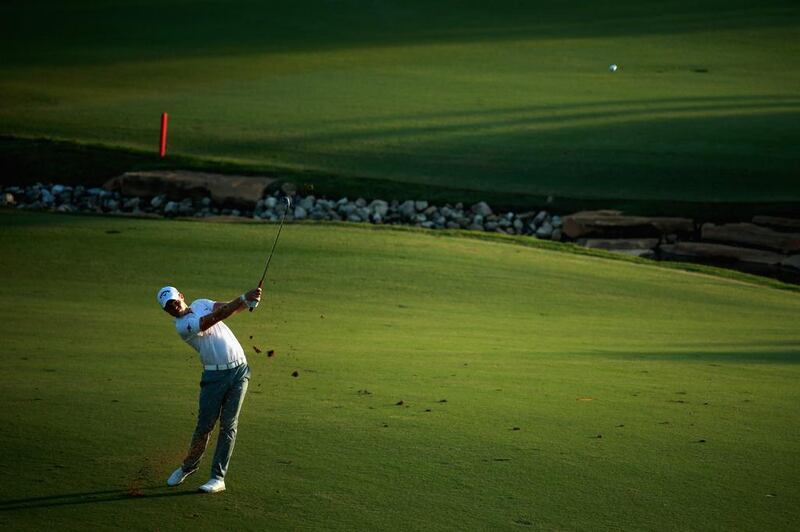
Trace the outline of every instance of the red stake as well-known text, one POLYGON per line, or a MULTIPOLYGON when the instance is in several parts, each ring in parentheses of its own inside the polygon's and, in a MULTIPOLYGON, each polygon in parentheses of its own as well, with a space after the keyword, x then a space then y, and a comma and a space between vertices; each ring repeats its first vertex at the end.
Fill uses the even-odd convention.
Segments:
POLYGON ((161 118, 160 148, 159 155, 163 158, 166 154, 167 131, 168 121, 168 113, 162 113, 161 118))

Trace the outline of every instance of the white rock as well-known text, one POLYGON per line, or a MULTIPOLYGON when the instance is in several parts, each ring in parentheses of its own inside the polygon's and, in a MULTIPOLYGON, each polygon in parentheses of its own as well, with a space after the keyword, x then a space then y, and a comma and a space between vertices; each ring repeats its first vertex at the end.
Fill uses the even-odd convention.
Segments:
POLYGON ((488 204, 484 202, 480 202, 475 204, 471 208, 473 213, 479 214, 485 217, 491 215, 492 211, 488 204))
POLYGON ((123 204, 124 209, 132 210, 139 207, 141 200, 139 197, 134 197, 126 200, 123 204))
POLYGON ((315 197, 310 195, 304 198, 297 202, 297 206, 303 208, 307 212, 311 211, 314 207, 315 197))
POLYGON ((55 201, 55 197, 53 196, 51 192, 46 189, 42 189, 41 192, 41 200, 45 205, 49 205, 53 203, 55 201))
POLYGON ((543 225, 536 230, 536 237, 543 239, 547 239, 551 238, 553 231, 553 226, 548 222, 544 222, 543 225))
POLYGON ((416 210, 414 202, 410 200, 408 200, 399 205, 398 209, 400 213, 407 219, 412 219, 416 213, 416 210))
POLYGON ((369 207, 372 213, 381 217, 385 217, 389 210, 389 206, 387 202, 380 200, 375 200, 370 203, 369 207))

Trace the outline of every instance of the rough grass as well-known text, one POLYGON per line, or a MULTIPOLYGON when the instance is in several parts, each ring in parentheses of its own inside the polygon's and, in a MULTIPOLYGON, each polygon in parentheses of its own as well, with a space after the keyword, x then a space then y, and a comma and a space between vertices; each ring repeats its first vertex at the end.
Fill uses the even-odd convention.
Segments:
POLYGON ((0 134, 73 140, 155 151, 160 112, 171 112, 170 153, 214 162, 268 168, 276 172, 309 172, 309 182, 326 185, 325 175, 339 176, 339 185, 357 179, 485 192, 578 199, 722 202, 800 201, 797 149, 800 75, 800 11, 795 2, 692 1, 554 2, 501 2, 488 9, 479 2, 335 2, 307 0, 288 5, 246 1, 170 2, 26 2, 2 7, 3 57, 0 62, 0 134), (623 66, 616 75, 606 71, 610 62, 623 66))
POLYGON ((199 370, 195 355, 175 336, 168 317, 155 306, 155 289, 174 282, 190 297, 232 298, 256 280, 275 225, 213 224, 4 212, 0 213, 0 313, 0 332, 3 336, 0 446, 8 460, 0 494, 0 525, 10 530, 43 528, 220 529, 463 530, 467 529, 660 530, 793 529, 800 495, 797 479, 800 336, 796 326, 800 305, 797 294, 721 278, 509 244, 408 231, 375 231, 353 226, 289 225, 283 230, 264 304, 254 313, 236 317, 229 322, 247 349, 254 376, 244 408, 226 493, 211 498, 193 494, 207 473, 208 463, 182 487, 168 490, 162 484, 180 459, 193 427, 199 370), (253 353, 252 345, 277 351, 272 359, 253 353))

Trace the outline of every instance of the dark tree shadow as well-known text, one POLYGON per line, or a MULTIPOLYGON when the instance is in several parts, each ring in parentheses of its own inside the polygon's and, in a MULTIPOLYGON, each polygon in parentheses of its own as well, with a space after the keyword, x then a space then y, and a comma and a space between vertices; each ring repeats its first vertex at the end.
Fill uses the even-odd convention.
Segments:
POLYGON ((666 35, 713 30, 737 30, 755 28, 792 28, 797 24, 798 8, 792 0, 767 0, 757 3, 736 0, 696 0, 690 7, 684 2, 656 0, 621 0, 617 2, 561 2, 500 0, 488 7, 486 3, 462 0, 357 2, 353 1, 305 0, 298 2, 258 2, 251 0, 232 2, 194 2, 189 10, 183 2, 168 1, 160 3, 157 18, 137 3, 90 3, 79 9, 66 2, 49 2, 46 10, 39 3, 13 2, 0 20, 6 44, 1 61, 26 65, 31 57, 51 64, 116 62, 122 58, 137 60, 181 56, 254 54, 264 52, 302 52, 403 45, 490 42, 542 38, 591 38, 617 36, 666 35), (148 39, 141 38, 142 27, 148 28, 148 39))

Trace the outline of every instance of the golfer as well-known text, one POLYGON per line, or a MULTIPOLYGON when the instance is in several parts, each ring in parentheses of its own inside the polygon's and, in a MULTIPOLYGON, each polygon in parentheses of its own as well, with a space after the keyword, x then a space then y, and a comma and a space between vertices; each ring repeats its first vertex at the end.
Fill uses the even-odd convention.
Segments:
POLYGON ((249 304, 261 301, 261 288, 252 289, 226 304, 199 298, 187 307, 183 294, 173 287, 167 286, 157 292, 158 303, 164 310, 175 318, 175 327, 182 339, 198 352, 204 368, 200 384, 199 407, 197 425, 186 457, 181 467, 174 471, 167 481, 168 486, 177 486, 197 470, 218 417, 220 421, 219 435, 211 469, 211 479, 200 487, 201 492, 214 493, 225 490, 225 477, 236 438, 238 418, 251 374, 244 352, 240 344, 223 320, 248 308, 249 304))

